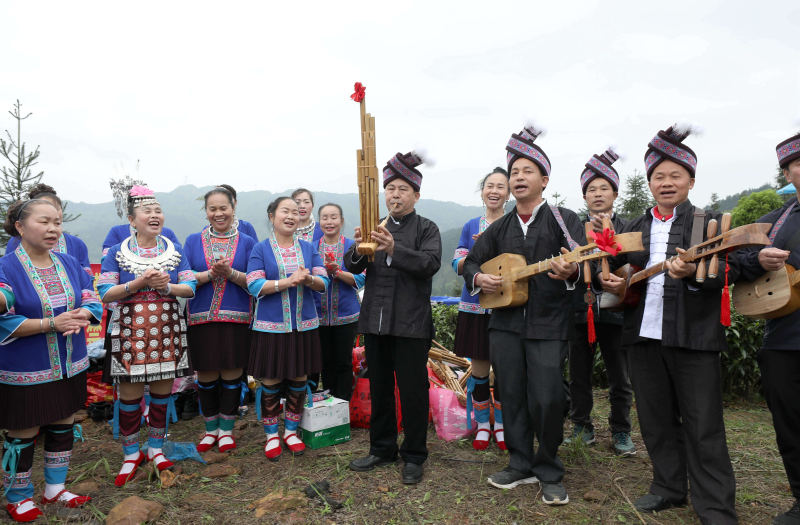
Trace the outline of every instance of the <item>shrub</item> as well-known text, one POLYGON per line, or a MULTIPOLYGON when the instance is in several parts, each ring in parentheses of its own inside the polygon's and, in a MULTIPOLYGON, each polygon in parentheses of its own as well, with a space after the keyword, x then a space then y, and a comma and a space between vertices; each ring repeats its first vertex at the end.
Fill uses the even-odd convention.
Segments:
POLYGON ((728 347, 728 351, 721 354, 722 385, 723 393, 729 396, 743 397, 748 398, 760 390, 760 371, 757 361, 757 354, 762 344, 765 325, 765 321, 761 320, 748 318, 735 311, 732 306, 731 311, 731 326, 725 330, 728 347))
POLYGON ((456 328, 456 322, 458 313, 458 309, 457 305, 433 304, 432 309, 433 320, 435 331, 435 337, 437 341, 448 349, 453 350, 456 328))

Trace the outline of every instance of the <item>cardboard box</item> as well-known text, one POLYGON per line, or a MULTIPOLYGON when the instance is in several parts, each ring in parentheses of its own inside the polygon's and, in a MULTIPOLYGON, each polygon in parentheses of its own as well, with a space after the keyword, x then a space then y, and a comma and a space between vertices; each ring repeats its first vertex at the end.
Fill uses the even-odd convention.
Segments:
POLYGON ((306 446, 312 449, 317 449, 346 442, 350 440, 350 425, 348 423, 315 431, 310 431, 300 427, 298 431, 299 436, 306 446))
POLYGON ((343 425, 349 425, 350 421, 349 406, 349 402, 341 399, 331 397, 327 399, 314 403, 312 407, 304 407, 303 416, 299 425, 304 430, 313 432, 343 425))

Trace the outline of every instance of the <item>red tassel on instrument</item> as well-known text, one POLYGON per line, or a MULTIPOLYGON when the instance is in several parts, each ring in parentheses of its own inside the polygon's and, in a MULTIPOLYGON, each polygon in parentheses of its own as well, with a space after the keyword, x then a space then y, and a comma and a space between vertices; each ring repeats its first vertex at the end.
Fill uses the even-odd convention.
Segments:
POLYGON ((721 299, 721 308, 720 321, 723 326, 730 327, 731 323, 730 298, 728 278, 728 256, 726 252, 725 259, 725 282, 721 299))
POLYGON ((349 97, 353 100, 357 102, 361 102, 365 95, 365 87, 359 82, 354 83, 354 93, 349 97))
POLYGON ((596 335, 594 321, 593 305, 589 303, 587 314, 587 324, 588 341, 591 345, 596 342, 596 335))

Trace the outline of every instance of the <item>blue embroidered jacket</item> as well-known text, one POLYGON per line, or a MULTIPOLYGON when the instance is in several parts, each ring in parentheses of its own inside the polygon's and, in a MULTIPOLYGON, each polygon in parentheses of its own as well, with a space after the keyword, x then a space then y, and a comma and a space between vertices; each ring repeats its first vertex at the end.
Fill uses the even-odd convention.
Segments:
MULTIPOLYGON (((294 330, 303 331, 317 328, 319 324, 314 298, 315 292, 310 288, 302 285, 259 297, 259 293, 266 281, 288 277, 275 240, 270 237, 255 245, 248 263, 247 274, 248 289, 251 295, 257 298, 252 329, 258 331, 276 333, 288 333, 294 330)), ((314 275, 322 278, 327 289, 328 278, 320 256, 312 244, 296 238, 293 243, 298 256, 297 265, 307 267, 314 275)))
MULTIPOLYGON (((356 282, 355 288, 337 279, 331 279, 326 292, 314 293, 320 325, 327 326, 335 326, 348 324, 358 321, 360 310, 360 303, 357 292, 359 288, 363 287, 365 280, 365 274, 352 274, 356 282)), ((335 252, 335 261, 341 269, 346 269, 343 260, 344 255, 354 243, 353 240, 340 235, 335 252)), ((324 258, 324 237, 318 240, 316 244, 318 253, 324 258)))
MULTIPOLYGON (((57 246, 52 250, 54 251, 71 255, 77 259, 89 276, 93 278, 93 274, 88 253, 88 249, 85 243, 79 238, 65 232, 59 239, 57 246)), ((10 254, 15 250, 20 243, 20 238, 16 236, 10 238, 6 248, 6 253, 10 254)))
POLYGON ((0 259, 0 287, 7 300, 8 312, 0 317, 0 383, 22 386, 50 382, 74 376, 86 370, 89 365, 84 332, 65 337, 60 333, 50 332, 17 338, 11 335, 26 319, 45 319, 44 326, 48 325, 47 318, 56 316, 66 311, 82 308, 89 310, 97 323, 102 318, 102 307, 93 286, 92 280, 86 273, 77 259, 67 254, 51 252, 55 270, 65 297, 64 304, 51 306, 47 288, 48 284, 41 279, 27 254, 21 246, 0 259))
MULTIPOLYGON (((474 245, 475 241, 472 236, 483 233, 489 224, 484 216, 471 219, 463 226, 459 243, 455 251, 452 262, 452 266, 455 272, 460 275, 458 271, 458 263, 467 256, 474 245)), ((469 313, 480 314, 488 313, 480 305, 478 295, 470 295, 465 283, 462 288, 458 310, 469 313)))
MULTIPOLYGON (((211 322, 228 322, 249 324, 251 320, 251 298, 247 290, 226 279, 216 282, 214 281, 198 286, 195 297, 188 302, 189 318, 189 325, 194 325, 211 322)), ((187 237, 184 249, 193 272, 203 272, 209 269, 214 263, 211 243, 215 240, 209 233, 209 229, 205 228, 202 232, 193 234, 187 237)), ((248 261, 256 241, 240 231, 237 235, 226 242, 228 251, 224 257, 232 260, 232 268, 246 274, 248 261)))

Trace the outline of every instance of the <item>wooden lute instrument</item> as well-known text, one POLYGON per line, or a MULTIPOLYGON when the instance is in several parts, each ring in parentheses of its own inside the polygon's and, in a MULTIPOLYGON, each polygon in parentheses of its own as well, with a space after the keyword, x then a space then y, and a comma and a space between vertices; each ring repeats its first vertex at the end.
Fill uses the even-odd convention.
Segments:
POLYGON ((733 288, 733 301, 736 311, 748 317, 767 319, 782 317, 800 309, 800 271, 795 270, 791 265, 786 264, 780 270, 768 272, 752 282, 739 281, 733 288))
MULTIPOLYGON (((503 278, 501 288, 492 294, 480 292, 479 299, 482 307, 495 309, 519 306, 526 303, 528 299, 528 278, 535 275, 551 270, 551 262, 557 259, 567 263, 578 263, 609 257, 609 253, 597 249, 597 243, 590 243, 574 249, 570 252, 528 265, 524 256, 519 254, 504 253, 482 264, 481 269, 482 273, 495 275, 503 278)), ((620 249, 620 253, 634 252, 643 250, 641 231, 615 235, 614 240, 620 249)))
POLYGON ((636 285, 645 281, 650 277, 667 271, 666 262, 678 259, 688 263, 700 261, 700 265, 706 263, 701 260, 710 256, 723 254, 741 248, 749 246, 761 246, 770 244, 767 233, 773 225, 767 223, 754 223, 732 229, 689 248, 682 254, 676 255, 659 264, 654 265, 646 269, 638 269, 628 264, 618 269, 614 274, 626 280, 625 287, 619 295, 608 292, 602 294, 601 308, 616 309, 635 306, 641 298, 642 287, 636 285))

